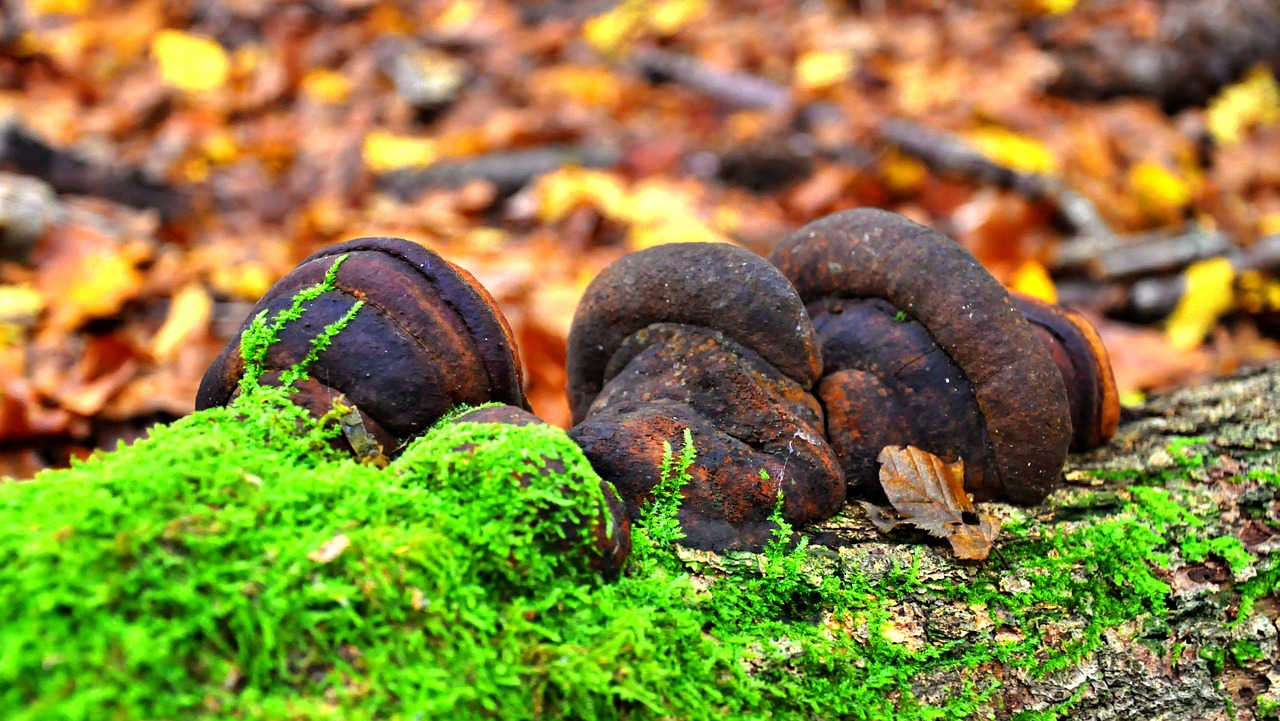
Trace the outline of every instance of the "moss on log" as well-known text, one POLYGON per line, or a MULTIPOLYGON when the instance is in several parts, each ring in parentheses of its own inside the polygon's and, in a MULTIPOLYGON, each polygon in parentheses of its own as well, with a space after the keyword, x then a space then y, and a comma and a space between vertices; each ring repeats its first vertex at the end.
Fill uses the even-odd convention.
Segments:
POLYGON ((765 553, 718 556, 679 548, 673 508, 683 473, 696 454, 673 437, 660 497, 635 530, 635 554, 623 578, 607 584, 590 571, 586 554, 564 553, 556 527, 598 512, 598 483, 558 432, 534 438, 521 429, 469 429, 506 449, 477 464, 440 462, 439 454, 463 445, 438 436, 381 470, 336 456, 325 439, 337 429, 315 422, 267 388, 153 431, 149 439, 33 481, 0 483, 0 716, 7 719, 188 718, 581 718, 1222 719, 1277 718, 1280 695, 1277 636, 1280 578, 1280 454, 1276 450, 1280 369, 1272 368, 1154 400, 1104 450, 1071 460, 1065 485, 1037 508, 987 505, 1005 521, 998 554, 982 565, 955 562, 944 547, 917 536, 881 537, 858 507, 804 532, 797 546, 785 525, 765 553), (562 456, 576 478, 529 488, 509 482, 526 449, 562 456))

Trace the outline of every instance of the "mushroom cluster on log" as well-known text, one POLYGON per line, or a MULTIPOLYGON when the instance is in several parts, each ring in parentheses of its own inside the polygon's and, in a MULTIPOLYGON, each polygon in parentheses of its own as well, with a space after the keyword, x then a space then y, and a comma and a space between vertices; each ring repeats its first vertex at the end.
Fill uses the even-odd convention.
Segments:
MULTIPOLYGON (((758 550, 775 537, 775 513, 794 525, 820 521, 840 511, 848 493, 878 495, 878 454, 887 445, 911 445, 948 460, 965 460, 965 488, 979 499, 1003 498, 1033 505, 1056 485, 1068 450, 1088 450, 1115 433, 1120 410, 1107 354, 1093 328, 1079 314, 1007 292, 966 250, 947 237, 885 210, 855 209, 818 219, 779 243, 769 259, 725 242, 659 245, 622 257, 594 278, 577 309, 568 340, 568 395, 575 425, 568 432, 603 480, 606 509, 590 528, 565 532, 593 534, 597 568, 607 575, 618 572, 629 550, 629 520, 637 520, 670 469, 663 450, 689 432, 698 461, 684 472, 679 518, 688 546, 715 550, 758 550)), ((497 403, 457 419, 524 425, 541 422, 527 410, 517 352, 508 325, 491 297, 468 273, 421 246, 395 238, 367 238, 334 245, 306 259, 260 299, 244 328, 263 312, 272 319, 293 306, 300 290, 328 281, 328 287, 303 303, 300 320, 280 326, 278 341, 266 349, 261 384, 293 383, 293 399, 319 418, 333 410, 334 397, 352 405, 346 412, 379 447, 394 453, 457 406, 497 403), (300 381, 287 374, 311 355, 317 335, 345 317, 349 322, 316 355, 300 381)), ((197 398, 198 409, 226 404, 237 395, 247 366, 238 339, 227 346, 206 373, 197 398)))
POLYGON ((1005 498, 1030 505, 1041 501, 1057 483, 1069 446, 1084 449, 1110 437, 1118 420, 1118 402, 1105 351, 1085 319, 1030 300, 1017 301, 962 247, 949 238, 894 213, 870 208, 839 212, 804 226, 778 245, 770 257, 801 293, 822 342, 826 367, 816 390, 827 414, 827 433, 850 486, 874 494, 878 475, 877 455, 884 446, 910 444, 948 460, 965 460, 965 488, 979 499, 1005 498))

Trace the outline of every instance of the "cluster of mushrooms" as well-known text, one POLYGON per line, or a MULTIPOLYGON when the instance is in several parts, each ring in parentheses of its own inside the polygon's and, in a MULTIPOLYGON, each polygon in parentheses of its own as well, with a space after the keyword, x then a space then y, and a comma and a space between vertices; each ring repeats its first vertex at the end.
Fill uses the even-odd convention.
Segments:
MULTIPOLYGON (((849 497, 879 495, 877 454, 887 445, 912 445, 950 461, 964 459, 966 489, 977 498, 1038 504, 1058 482, 1067 453, 1096 447, 1116 431, 1120 408, 1107 354, 1092 326, 1076 313, 1007 292, 967 251, 947 237, 890 212, 858 208, 830 215, 803 227, 778 244, 768 259, 727 243, 674 243, 632 253, 611 264, 590 284, 576 312, 568 341, 568 391, 574 426, 567 431, 605 482, 608 518, 597 518, 592 529, 600 569, 617 571, 629 550, 629 522, 636 519, 659 481, 663 441, 678 442, 688 428, 698 453, 678 511, 686 545, 704 550, 757 549, 770 540, 779 496, 786 521, 799 526, 834 516, 849 497)), ((267 292, 250 315, 287 309, 297 292, 322 280, 337 256, 348 256, 336 274, 336 287, 309 302, 302 319, 286 326, 267 354, 267 384, 305 357, 315 333, 344 316, 356 298, 366 303, 296 385, 294 400, 320 417, 340 392, 358 411, 366 429, 384 449, 400 449, 457 406, 502 403, 453 420, 540 424, 529 410, 512 333, 492 298, 469 273, 415 243, 393 238, 365 238, 335 245, 311 256, 267 292)), ((237 337, 216 359, 201 382, 196 408, 224 405, 236 395, 244 368, 237 337)))

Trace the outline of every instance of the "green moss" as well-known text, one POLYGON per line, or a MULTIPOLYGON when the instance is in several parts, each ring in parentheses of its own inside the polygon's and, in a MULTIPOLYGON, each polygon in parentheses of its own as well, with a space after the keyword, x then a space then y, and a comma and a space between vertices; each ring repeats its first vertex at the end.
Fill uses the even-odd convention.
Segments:
POLYGON ((1202 561, 1211 554, 1222 558, 1235 573, 1239 573, 1257 561, 1256 557, 1246 551, 1240 540, 1231 536, 1217 536, 1209 538, 1190 538, 1183 541, 1181 547, 1184 558, 1190 562, 1197 563, 1202 561))
MULTIPOLYGON (((1106 630, 1137 618, 1160 624, 1171 592, 1151 563, 1200 527, 1164 488, 1129 493, 1120 512, 1095 521, 1034 532, 1015 522, 1004 553, 1011 568, 987 565, 967 584, 924 583, 919 552, 875 579, 850 566, 829 574, 812 572, 827 552, 793 536, 783 521, 769 550, 696 586, 674 548, 679 492, 697 458, 688 437, 678 451, 668 445, 654 502, 634 530, 636 553, 626 576, 605 584, 589 569, 587 550, 564 552, 563 528, 599 517, 599 480, 564 434, 552 428, 446 423, 432 430, 383 471, 334 456, 325 440, 328 432, 264 387, 223 410, 206 411, 154 431, 150 439, 60 472, 0 487, 0 606, 11 621, 0 627, 0 715, 7 719, 92 718, 427 718, 487 715, 503 718, 724 718, 770 711, 775 718, 961 719, 987 707, 1000 686, 980 674, 958 685, 947 699, 926 704, 910 694, 913 680, 1007 663, 1041 675, 1065 668, 1097 649, 1106 630), (940 640, 915 649, 893 634, 897 599, 922 591, 982 609, 1021 630, 1020 640, 974 644, 940 640), (1028 581, 1026 591, 1011 594, 998 586, 1011 574, 1028 581), (1048 630, 1070 616, 1090 619, 1068 634, 1048 630), (549 483, 522 485, 531 473, 549 483)), ((1066 715, 1071 700, 1021 719, 1066 715)))

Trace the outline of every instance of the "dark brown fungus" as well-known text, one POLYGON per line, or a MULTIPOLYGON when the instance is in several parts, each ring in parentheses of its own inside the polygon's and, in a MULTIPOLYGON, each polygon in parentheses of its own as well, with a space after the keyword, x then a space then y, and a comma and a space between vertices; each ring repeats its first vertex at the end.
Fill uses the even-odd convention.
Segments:
POLYGON ((1104 443, 1115 434, 1119 421, 1120 409, 1117 389, 1108 354, 1095 328, 1079 313, 1026 296, 1015 293, 1011 295, 1015 305, 1032 324, 1039 338, 1049 352, 1063 378, 1071 409, 1073 433, 1071 450, 1076 452, 1090 450, 1104 443))
POLYGON ((720 330, 808 389, 821 373, 821 357, 807 315, 786 278, 752 252, 726 244, 684 243, 661 246, 622 257, 607 267, 594 279, 576 311, 569 340, 568 364, 568 394, 574 422, 580 422, 606 381, 605 366, 625 338, 655 322, 671 322, 720 330))
POLYGON ((877 487, 878 465, 874 459, 885 444, 910 444, 945 458, 965 460, 965 487, 979 499, 1005 497, 1020 503, 1038 503, 1052 490, 1060 475, 1072 433, 1065 385, 1048 352, 1001 285, 964 248, 942 235, 886 210, 856 209, 827 216, 796 231, 778 246, 770 258, 795 285, 814 320, 827 364, 816 392, 827 415, 827 434, 851 486, 877 487))
MULTIPOLYGON (((593 521, 589 530, 595 554, 591 562, 592 568, 606 577, 616 577, 621 570, 631 550, 630 522, 625 508, 614 489, 608 482, 602 480, 600 485, 605 504, 604 514, 593 521)), ((489 405, 462 413, 450 419, 450 423, 495 423, 522 426, 547 424, 529 411, 508 405, 489 405)), ((564 473, 564 463, 557 458, 550 458, 534 465, 540 468, 540 476, 544 478, 564 473)), ((566 528, 558 548, 561 552, 570 551, 581 537, 577 528, 566 528)), ((521 474, 520 483, 527 487, 541 479, 521 474)))
POLYGON ((698 458, 683 489, 680 518, 687 546, 708 549, 758 549, 770 540, 774 526, 769 520, 781 494, 783 517, 797 525, 831 516, 844 504, 844 484, 833 452, 822 437, 822 408, 809 391, 821 368, 817 338, 796 291, 774 267, 752 252, 726 244, 692 243, 658 246, 624 257, 604 270, 587 289, 569 334, 568 367, 571 408, 577 425, 568 431, 600 474, 615 484, 633 521, 658 484, 664 440, 679 448, 685 428, 690 430, 698 458))
MULTIPOLYGON (((280 373, 303 360, 318 332, 341 319, 358 299, 366 303, 308 369, 308 376, 296 385, 295 401, 320 416, 331 410, 338 393, 358 410, 366 430, 389 452, 426 430, 449 410, 461 404, 474 405, 495 401, 527 409, 519 362, 509 327, 490 295, 470 274, 416 243, 396 238, 364 238, 333 245, 308 257, 266 292, 254 307, 241 332, 260 311, 267 310, 269 319, 290 306, 296 293, 322 281, 338 256, 347 256, 336 273, 335 287, 305 304, 302 318, 285 325, 266 355, 264 383, 278 382, 280 373)), ((224 348, 203 377, 196 399, 197 410, 227 404, 235 395, 245 367, 238 336, 224 348)))

